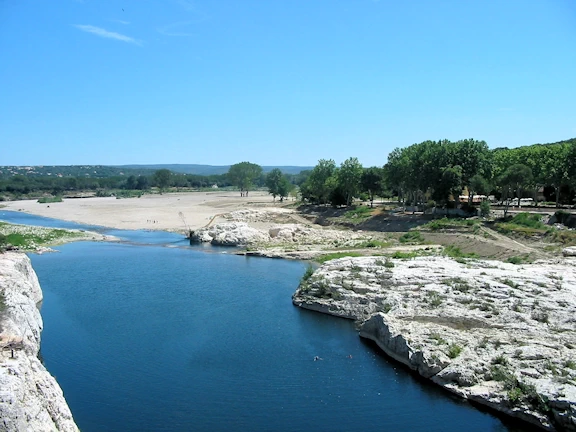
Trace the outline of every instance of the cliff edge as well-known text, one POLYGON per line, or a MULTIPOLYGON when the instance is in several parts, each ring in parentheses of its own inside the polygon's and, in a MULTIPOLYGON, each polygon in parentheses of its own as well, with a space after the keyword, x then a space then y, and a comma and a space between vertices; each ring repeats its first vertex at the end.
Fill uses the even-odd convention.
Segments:
POLYGON ((29 431, 79 431, 77 427, 59 385, 42 364, 38 358, 40 346, 40 335, 43 325, 38 306, 42 299, 42 292, 36 275, 27 256, 20 253, 5 253, 0 255, 0 432, 29 431))
POLYGON ((493 261, 471 260, 460 262, 444 257, 431 257, 409 259, 393 259, 381 257, 344 258, 328 261, 312 274, 306 273, 293 298, 294 305, 358 321, 360 336, 371 339, 388 355, 444 388, 465 398, 534 424, 546 430, 576 431, 576 261, 568 259, 517 265, 493 261))

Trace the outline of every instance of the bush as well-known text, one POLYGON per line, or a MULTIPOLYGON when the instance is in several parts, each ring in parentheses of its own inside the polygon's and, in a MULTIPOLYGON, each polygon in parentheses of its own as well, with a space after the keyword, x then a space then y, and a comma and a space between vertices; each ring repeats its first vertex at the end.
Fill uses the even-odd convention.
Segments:
POLYGON ((542 216, 537 214, 523 213, 519 213, 512 218, 509 223, 516 225, 534 229, 546 229, 547 227, 542 222, 542 216))
POLYGON ((417 251, 406 252, 398 251, 396 252, 394 252, 391 257, 395 259, 411 259, 417 257, 418 255, 417 251))
POLYGON ((448 353, 447 353, 450 358, 453 359, 459 356, 463 349, 463 347, 457 344, 453 343, 454 344, 450 344, 448 348, 448 353))
POLYGON ((361 206, 351 210, 347 211, 344 215, 345 218, 350 219, 364 219, 370 217, 373 210, 369 207, 361 206))
POLYGON ((444 255, 448 256, 455 259, 462 258, 478 258, 478 255, 475 253, 466 253, 462 252, 459 248, 453 245, 449 245, 444 248, 444 255))
POLYGON ((410 231, 400 236, 399 241, 402 243, 423 243, 424 239, 422 235, 419 231, 410 231))
POLYGON ((489 217, 491 209, 490 202, 486 200, 485 200, 481 202, 480 207, 480 215, 483 217, 489 217))
POLYGON ((313 266, 312 265, 308 265, 301 279, 301 283, 305 282, 313 275, 314 271, 315 271, 313 266))

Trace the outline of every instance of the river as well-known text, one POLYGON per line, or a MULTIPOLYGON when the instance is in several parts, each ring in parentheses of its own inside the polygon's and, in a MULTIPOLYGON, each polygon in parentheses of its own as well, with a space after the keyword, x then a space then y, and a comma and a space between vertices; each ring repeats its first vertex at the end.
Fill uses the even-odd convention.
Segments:
POLYGON ((353 322, 293 307, 290 299, 306 266, 303 262, 236 256, 222 248, 192 247, 178 235, 163 232, 123 231, 84 226, 12 212, 0 211, 0 220, 37 225, 91 229, 122 238, 121 243, 77 242, 57 247, 58 253, 29 254, 45 295, 41 311, 44 321, 41 352, 47 369, 56 377, 82 432, 123 431, 217 431, 245 430, 256 431, 508 431, 523 430, 524 426, 482 410, 430 384, 379 353, 377 347, 358 338, 353 322))

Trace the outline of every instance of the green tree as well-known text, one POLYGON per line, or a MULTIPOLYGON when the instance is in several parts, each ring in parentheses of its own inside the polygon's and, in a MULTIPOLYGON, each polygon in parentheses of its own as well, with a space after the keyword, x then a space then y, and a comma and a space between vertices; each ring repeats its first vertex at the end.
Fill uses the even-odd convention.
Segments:
POLYGON ((469 196, 473 196, 479 194, 488 194, 490 190, 490 186, 487 180, 480 174, 477 174, 470 178, 468 186, 469 196))
POLYGON ((362 165, 356 157, 351 157, 343 162, 337 172, 337 184, 341 191, 345 199, 345 204, 349 207, 352 203, 353 198, 359 194, 363 169, 362 165))
POLYGON ((365 168, 361 177, 361 188, 362 192, 367 192, 370 198, 371 207, 373 207, 374 196, 383 192, 384 187, 383 183, 384 173, 382 168, 376 167, 365 168))
POLYGON ((328 180, 335 174, 336 168, 334 160, 330 160, 321 159, 311 172, 301 187, 301 191, 302 197, 316 203, 323 204, 327 202, 333 187, 328 180))
POLYGON ((266 184, 270 193, 276 200, 276 196, 279 196, 281 201, 288 196, 289 192, 293 189, 293 186, 285 175, 281 171, 280 169, 276 168, 270 171, 266 177, 266 184))
MULTIPOLYGON (((549 185, 555 188, 555 195, 556 207, 559 207, 560 192, 561 187, 570 183, 570 164, 574 162, 570 155, 570 144, 560 144, 545 146, 539 146, 542 148, 541 152, 542 156, 539 162, 541 169, 541 174, 538 183, 543 186, 549 185)), ((576 148, 576 142, 572 145, 576 148)))
POLYGON ((509 207, 509 197, 514 198, 514 194, 516 194, 519 201, 522 197, 522 191, 526 186, 531 184, 533 177, 531 169, 525 165, 521 164, 514 164, 507 169, 497 180, 498 185, 502 188, 502 195, 505 202, 504 216, 506 217, 509 207))
POLYGON ((131 175, 127 178, 126 183, 126 189, 132 190, 137 188, 137 180, 135 175, 131 175))
POLYGON ((149 182, 148 177, 144 176, 138 176, 136 182, 136 189, 141 190, 143 190, 148 189, 149 185, 149 182))
POLYGON ((167 169, 161 169, 156 171, 155 172, 153 178, 154 178, 154 182, 161 192, 167 188, 169 186, 171 178, 171 171, 167 169))
POLYGON ((227 174, 230 183, 238 187, 240 191, 241 196, 248 196, 248 191, 252 188, 255 181, 260 178, 262 171, 261 166, 248 162, 241 162, 231 166, 227 174))
POLYGON ((457 200, 462 190, 462 169, 459 165, 443 168, 440 181, 435 187, 433 196, 438 201, 448 203, 451 195, 457 200))

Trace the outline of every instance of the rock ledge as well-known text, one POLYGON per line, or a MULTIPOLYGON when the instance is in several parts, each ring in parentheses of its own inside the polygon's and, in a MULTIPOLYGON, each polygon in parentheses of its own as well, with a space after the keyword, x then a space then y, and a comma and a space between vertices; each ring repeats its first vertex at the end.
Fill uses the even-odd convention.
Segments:
POLYGON ((0 311, 0 389, 0 432, 47 431, 66 431, 74 432, 78 430, 60 387, 38 359, 42 321, 37 305, 42 301, 42 294, 37 277, 26 255, 18 253, 5 253, 0 255, 0 311))
POLYGON ((293 297, 294 305, 359 321, 360 336, 374 340, 386 354, 453 393, 529 422, 547 430, 576 430, 576 289, 576 260, 569 259, 523 265, 516 265, 494 261, 475 261, 459 262, 443 257, 421 257, 409 260, 394 260, 382 257, 359 257, 333 260, 326 263, 300 285, 293 297))

